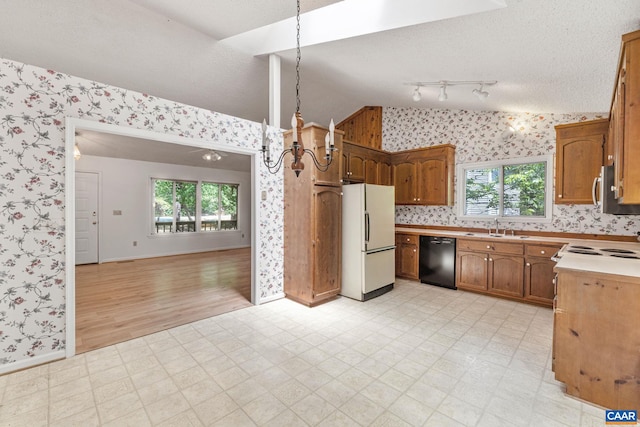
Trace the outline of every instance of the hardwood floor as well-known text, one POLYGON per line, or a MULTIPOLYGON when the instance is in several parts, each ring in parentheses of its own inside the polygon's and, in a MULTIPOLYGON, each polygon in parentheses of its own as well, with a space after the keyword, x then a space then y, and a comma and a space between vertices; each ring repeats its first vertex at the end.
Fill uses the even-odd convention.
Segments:
POLYGON ((99 264, 82 265, 76 266, 76 353, 81 353, 245 307, 251 306, 250 248, 231 250, 99 264))

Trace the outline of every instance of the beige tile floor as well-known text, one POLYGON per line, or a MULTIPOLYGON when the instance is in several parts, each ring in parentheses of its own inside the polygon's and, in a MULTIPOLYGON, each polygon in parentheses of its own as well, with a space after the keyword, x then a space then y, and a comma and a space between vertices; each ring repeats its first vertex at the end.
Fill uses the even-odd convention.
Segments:
POLYGON ((552 310, 473 294, 398 280, 395 291, 364 303, 344 298, 310 309, 285 299, 236 311, 38 367, 0 377, 0 425, 5 426, 255 426, 369 426, 604 426, 604 410, 564 396, 562 385, 554 381, 550 366, 552 330, 552 310))

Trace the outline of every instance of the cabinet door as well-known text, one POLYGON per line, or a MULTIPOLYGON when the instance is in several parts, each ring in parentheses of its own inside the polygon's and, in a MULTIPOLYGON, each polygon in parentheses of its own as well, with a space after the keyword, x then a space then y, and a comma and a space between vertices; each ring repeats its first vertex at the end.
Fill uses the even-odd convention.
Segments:
MULTIPOLYGON (((303 161, 305 164, 305 171, 315 174, 315 184, 328 185, 340 185, 342 176, 340 157, 342 150, 342 135, 335 134, 335 148, 338 150, 333 153, 334 158, 331 164, 325 172, 321 171, 316 168, 309 156, 304 156, 303 161)), ((312 128, 309 136, 303 134, 303 136, 311 139, 312 146, 316 157, 321 164, 326 164, 326 148, 325 137, 328 131, 318 128, 312 128)))
POLYGON ((313 216, 311 225, 314 229, 312 245, 314 253, 315 266, 308 268, 314 268, 314 279, 312 295, 314 301, 332 296, 339 293, 341 284, 341 248, 342 244, 341 235, 341 187, 314 186, 313 195, 313 216))
POLYGON ((364 182, 368 184, 378 184, 378 162, 374 159, 367 158, 364 162, 364 182))
POLYGON ((411 279, 418 279, 418 249, 417 245, 413 244, 405 244, 403 243, 400 247, 400 257, 399 268, 395 275, 411 279))
POLYGON ((549 306, 552 306, 554 295, 554 287, 553 282, 555 274, 553 270, 556 263, 547 258, 526 257, 525 262, 525 276, 524 298, 533 301, 543 303, 549 306))
POLYGON ((349 156, 349 180, 352 182, 364 182, 365 178, 365 158, 362 156, 357 154, 351 153, 349 156))
POLYGON ((524 260, 520 257, 507 256, 503 255, 492 254, 489 258, 489 291, 496 293, 510 296, 523 297, 523 266, 524 260))
POLYGON ((446 185, 447 179, 447 162, 443 159, 428 159, 418 163, 418 175, 419 179, 417 203, 425 205, 447 205, 447 189, 446 185))
POLYGON ((342 153, 341 157, 342 161, 342 182, 344 183, 348 183, 349 181, 349 155, 347 150, 347 146, 345 144, 344 150, 342 153))
POLYGON ((556 204, 592 204, 592 188, 593 180, 599 175, 603 156, 603 135, 592 135, 562 140, 558 140, 556 150, 557 161, 556 174, 556 204))
POLYGON ((456 271, 457 287, 464 289, 478 290, 487 291, 488 266, 488 255, 481 253, 459 251, 457 255, 456 271))
POLYGON ((378 185, 393 185, 392 178, 392 172, 391 174, 392 168, 391 163, 387 161, 381 161, 378 166, 378 185))
POLYGON ((394 180, 396 204, 416 204, 416 165, 412 162, 405 162, 394 165, 394 180))

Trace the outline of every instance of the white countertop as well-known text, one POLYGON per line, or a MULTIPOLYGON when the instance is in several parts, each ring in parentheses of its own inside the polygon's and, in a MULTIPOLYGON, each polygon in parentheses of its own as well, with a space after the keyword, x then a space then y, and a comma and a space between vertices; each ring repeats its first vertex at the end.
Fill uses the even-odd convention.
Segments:
MULTIPOLYGON (((461 238, 470 238, 493 239, 503 241, 529 243, 570 243, 576 245, 582 245, 597 248, 605 248, 610 247, 640 251, 640 243, 601 240, 531 236, 512 236, 508 234, 500 237, 492 237, 485 233, 472 233, 430 229, 426 228, 396 227, 396 232, 401 232, 425 235, 461 238)), ((598 256, 564 253, 558 262, 556 268, 608 274, 613 274, 634 277, 640 277, 640 260, 602 256, 598 256)))

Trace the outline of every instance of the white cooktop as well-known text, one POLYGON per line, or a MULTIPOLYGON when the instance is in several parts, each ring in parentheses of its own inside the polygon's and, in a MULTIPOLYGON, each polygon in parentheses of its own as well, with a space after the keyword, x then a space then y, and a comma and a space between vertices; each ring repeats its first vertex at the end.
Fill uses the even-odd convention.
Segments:
POLYGON ((557 255, 558 260, 557 267, 571 269, 636 277, 640 277, 640 243, 603 241, 592 241, 584 240, 582 241, 573 241, 567 244, 561 249, 557 255))

